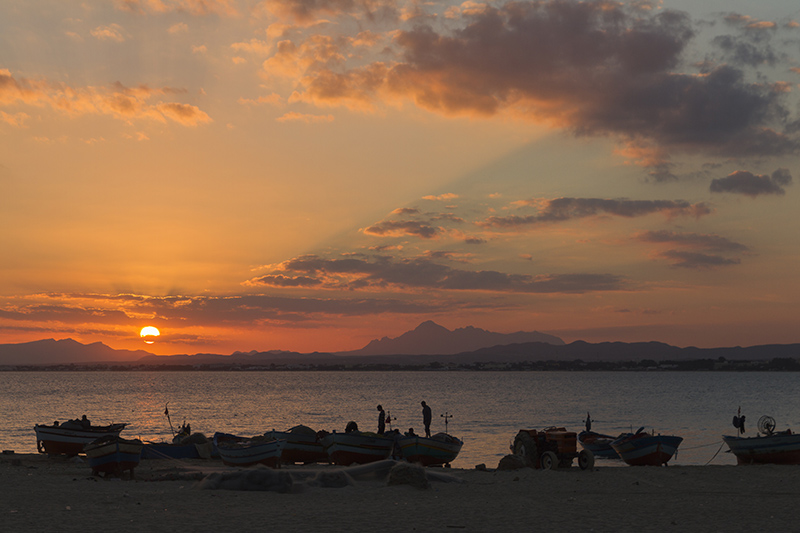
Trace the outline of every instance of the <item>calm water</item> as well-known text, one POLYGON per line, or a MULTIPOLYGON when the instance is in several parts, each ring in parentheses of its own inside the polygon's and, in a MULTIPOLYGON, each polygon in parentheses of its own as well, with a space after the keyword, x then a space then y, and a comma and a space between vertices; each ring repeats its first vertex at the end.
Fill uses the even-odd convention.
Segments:
MULTIPOLYGON (((376 430, 378 402, 396 418, 393 428, 423 430, 420 401, 425 399, 434 411, 433 432, 445 431, 444 412, 450 413, 449 432, 466 442, 453 467, 470 468, 481 462, 494 468, 519 429, 541 429, 554 425, 580 432, 587 411, 591 412, 596 431, 614 434, 644 426, 657 432, 685 437, 673 464, 705 465, 722 445, 720 435, 734 433, 731 420, 739 404, 748 418, 748 433, 754 434, 758 417, 767 413, 775 418, 778 429, 800 429, 800 400, 796 373, 540 372, 87 372, 1 372, 0 413, 5 431, 0 432, 0 448, 23 453, 36 453, 34 426, 86 415, 96 424, 129 423, 122 435, 156 441, 168 440, 172 434, 164 412, 167 402, 174 427, 187 420, 195 431, 211 436, 215 431, 253 435, 272 429, 286 429, 301 423, 316 429, 343 430, 348 420, 355 420, 362 430, 376 430)), ((720 452, 711 464, 736 464, 732 454, 720 452)))

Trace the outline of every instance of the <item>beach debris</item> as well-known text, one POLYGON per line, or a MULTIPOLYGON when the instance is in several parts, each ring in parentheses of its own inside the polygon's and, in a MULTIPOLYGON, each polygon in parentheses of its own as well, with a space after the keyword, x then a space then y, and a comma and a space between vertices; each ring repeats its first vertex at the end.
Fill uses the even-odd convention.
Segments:
POLYGON ((205 477, 198 485, 198 489, 209 490, 268 491, 286 493, 291 492, 293 484, 292 476, 286 472, 279 472, 259 464, 257 467, 233 472, 219 473, 213 473, 205 477))
POLYGON ((530 465, 525 458, 519 455, 510 454, 503 457, 498 463, 497 470, 515 470, 523 468, 530 466, 530 465))
POLYGON ((323 471, 319 472, 312 478, 308 482, 309 486, 321 487, 324 488, 340 488, 353 485, 354 483, 352 478, 347 473, 342 470, 338 470, 329 472, 323 471))
POLYGON ((410 485, 419 489, 427 489, 431 486, 425 470, 422 466, 409 463, 398 462, 390 469, 387 481, 387 485, 410 485))

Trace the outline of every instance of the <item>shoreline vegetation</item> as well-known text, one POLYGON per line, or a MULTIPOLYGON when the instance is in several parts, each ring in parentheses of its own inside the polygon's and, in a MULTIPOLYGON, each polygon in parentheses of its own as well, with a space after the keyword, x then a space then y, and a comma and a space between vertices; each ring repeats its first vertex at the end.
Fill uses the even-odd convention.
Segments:
POLYGON ((674 361, 657 361, 650 359, 635 361, 546 361, 443 363, 435 361, 423 364, 379 363, 316 364, 312 363, 281 363, 259 364, 235 363, 162 364, 122 363, 78 363, 47 365, 0 365, 0 372, 17 371, 36 372, 59 371, 111 371, 118 372, 141 371, 263 371, 267 372, 298 371, 459 371, 613 371, 631 372, 652 371, 697 371, 750 372, 800 371, 800 359, 790 358, 775 358, 768 360, 728 360, 721 357, 717 359, 684 360, 674 361))
POLYGON ((267 529, 284 532, 331 531, 491 531, 506 532, 542 528, 546 530, 616 532, 796 530, 796 506, 800 490, 800 476, 796 476, 797 467, 772 465, 727 466, 597 467, 584 472, 576 467, 550 471, 525 468, 509 471, 469 469, 425 469, 429 482, 426 489, 410 484, 392 484, 386 477, 356 478, 345 484, 316 484, 306 481, 314 471, 332 474, 344 468, 326 465, 286 466, 274 471, 245 469, 263 476, 291 476, 294 481, 288 491, 239 486, 212 484, 207 480, 238 471, 214 462, 195 460, 143 460, 135 471, 135 479, 93 476, 84 457, 51 457, 41 454, 4 454, 0 456, 0 497, 4 526, 8 531, 179 531, 217 529, 248 531, 267 529), (457 478, 455 483, 441 480, 444 476, 457 478))

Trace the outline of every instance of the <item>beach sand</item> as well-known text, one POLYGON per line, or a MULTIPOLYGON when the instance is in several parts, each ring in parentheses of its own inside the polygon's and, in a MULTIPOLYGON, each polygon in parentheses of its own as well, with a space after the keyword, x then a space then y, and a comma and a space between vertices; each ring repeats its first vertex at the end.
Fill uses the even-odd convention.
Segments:
MULTIPOLYGON (((135 480, 93 476, 84 458, 49 457, 41 454, 0 455, 0 507, 2 531, 272 531, 285 532, 346 531, 474 531, 594 531, 598 532, 655 531, 800 531, 797 507, 800 502, 800 466, 740 466, 596 467, 588 472, 575 468, 553 471, 526 469, 507 471, 452 469, 428 469, 431 488, 422 489, 407 485, 388 485, 384 478, 364 479, 342 488, 325 488, 298 481, 290 493, 201 489, 198 479, 211 473, 234 472, 215 461, 144 460, 135 470, 135 480), (432 479, 438 472, 458 478, 459 482, 441 482, 432 479)), ((311 471, 339 471, 340 466, 285 466, 277 472, 300 476, 311 471)))

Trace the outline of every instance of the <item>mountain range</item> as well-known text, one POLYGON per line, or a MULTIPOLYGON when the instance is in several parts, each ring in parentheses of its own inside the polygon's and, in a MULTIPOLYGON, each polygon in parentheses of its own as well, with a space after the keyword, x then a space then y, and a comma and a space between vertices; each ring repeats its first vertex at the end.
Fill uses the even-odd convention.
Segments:
POLYGON ((637 361, 649 359, 661 361, 682 361, 702 359, 753 360, 768 360, 776 358, 796 358, 800 353, 800 344, 715 348, 681 348, 658 342, 625 343, 621 342, 590 343, 577 341, 567 344, 558 337, 538 332, 495 333, 470 326, 451 331, 431 321, 426 321, 414 329, 394 338, 383 337, 372 341, 359 350, 335 353, 317 352, 307 354, 279 350, 265 351, 235 352, 231 355, 205 354, 158 356, 142 350, 115 350, 101 343, 83 344, 71 339, 56 340, 48 339, 26 343, 0 345, 0 366, 90 364, 189 365, 308 365, 396 364, 425 365, 433 362, 470 364, 478 362, 499 363, 530 361, 637 361))

